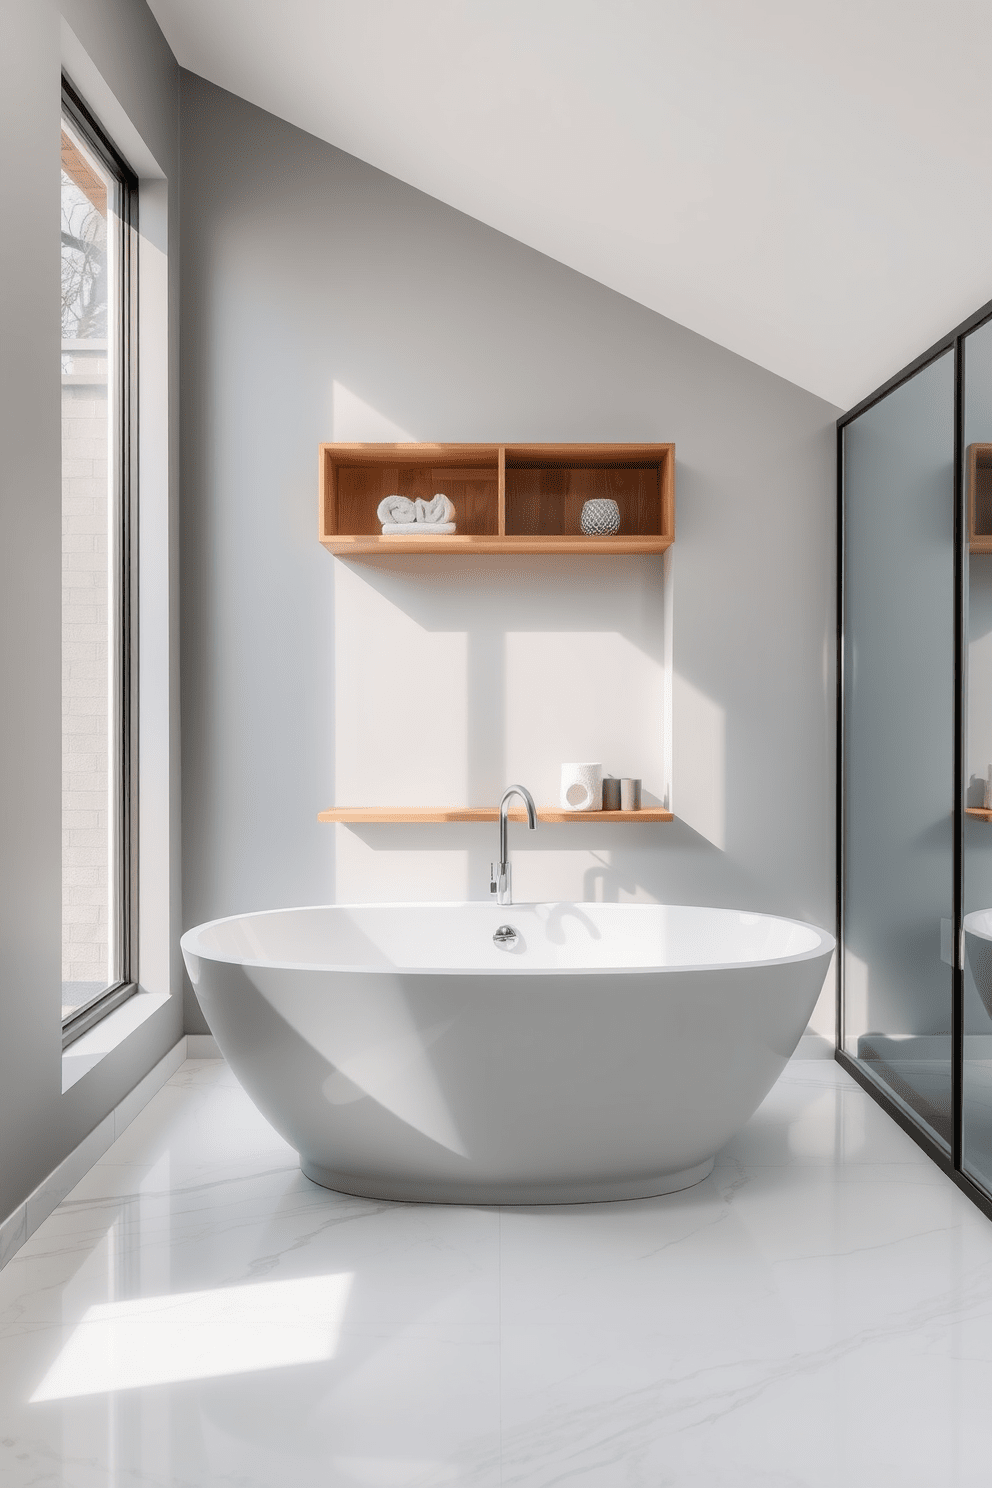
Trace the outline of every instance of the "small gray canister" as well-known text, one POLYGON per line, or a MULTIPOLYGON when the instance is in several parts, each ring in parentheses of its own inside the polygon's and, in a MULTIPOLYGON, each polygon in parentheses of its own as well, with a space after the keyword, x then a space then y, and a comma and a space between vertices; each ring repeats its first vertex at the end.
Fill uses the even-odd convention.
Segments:
POLYGON ((641 809, 641 790, 642 784, 641 779, 629 778, 625 777, 620 779, 620 808, 625 811, 635 811, 641 809))

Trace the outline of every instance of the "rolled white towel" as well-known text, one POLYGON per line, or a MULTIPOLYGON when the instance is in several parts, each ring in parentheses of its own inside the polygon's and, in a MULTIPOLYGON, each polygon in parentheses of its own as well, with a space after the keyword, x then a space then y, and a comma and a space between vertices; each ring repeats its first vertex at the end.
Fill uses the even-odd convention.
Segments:
POLYGON ((445 494, 437 493, 430 502, 426 501, 422 498, 416 499, 416 519, 418 523, 439 524, 447 524, 453 521, 456 514, 454 505, 445 494))
POLYGON ((440 535, 449 535, 456 532, 456 523, 452 522, 442 523, 428 523, 417 522, 404 524, 388 523, 382 524, 382 534, 389 537, 406 538, 430 538, 440 535))
POLYGON ((376 512, 381 523, 400 524, 412 524, 418 520, 418 512, 417 505, 408 498, 397 495, 389 495, 380 502, 376 512))

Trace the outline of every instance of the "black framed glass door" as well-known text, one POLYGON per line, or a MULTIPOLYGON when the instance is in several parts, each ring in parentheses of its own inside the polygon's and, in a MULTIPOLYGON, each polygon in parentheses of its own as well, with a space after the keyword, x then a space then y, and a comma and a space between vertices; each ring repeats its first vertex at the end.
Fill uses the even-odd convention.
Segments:
POLYGON ((989 303, 838 423, 838 1059, 992 1218, 992 309, 989 303))

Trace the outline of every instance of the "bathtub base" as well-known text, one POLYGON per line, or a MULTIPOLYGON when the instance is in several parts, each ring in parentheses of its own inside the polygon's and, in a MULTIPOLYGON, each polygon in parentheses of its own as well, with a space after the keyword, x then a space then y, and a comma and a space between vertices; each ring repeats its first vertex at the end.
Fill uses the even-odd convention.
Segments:
POLYGON ((713 1169, 715 1158, 711 1157, 690 1168, 645 1179, 557 1183, 472 1182, 450 1184, 414 1179, 381 1179, 360 1177, 327 1169, 301 1155, 301 1170, 308 1179, 325 1188, 359 1197, 418 1203, 512 1206, 570 1204, 619 1201, 661 1196, 688 1188, 704 1180, 713 1169))

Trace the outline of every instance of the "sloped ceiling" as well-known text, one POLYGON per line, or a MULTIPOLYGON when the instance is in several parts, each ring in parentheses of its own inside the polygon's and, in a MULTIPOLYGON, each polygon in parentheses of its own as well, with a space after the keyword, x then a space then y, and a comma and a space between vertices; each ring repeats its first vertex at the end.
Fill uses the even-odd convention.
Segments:
POLYGON ((182 66, 843 407, 850 406, 992 295, 992 4, 982 0, 633 0, 150 0, 151 7, 182 66))

